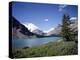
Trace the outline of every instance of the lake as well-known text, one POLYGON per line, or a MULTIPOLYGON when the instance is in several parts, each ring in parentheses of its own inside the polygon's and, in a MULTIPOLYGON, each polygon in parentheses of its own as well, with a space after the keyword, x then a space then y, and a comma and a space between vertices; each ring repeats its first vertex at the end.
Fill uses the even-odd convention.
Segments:
POLYGON ((12 48, 18 48, 29 47, 41 45, 51 42, 53 42, 57 41, 61 39, 61 37, 46 37, 42 38, 36 38, 30 39, 32 38, 28 39, 23 39, 19 38, 21 39, 17 38, 13 38, 12 41, 12 48))

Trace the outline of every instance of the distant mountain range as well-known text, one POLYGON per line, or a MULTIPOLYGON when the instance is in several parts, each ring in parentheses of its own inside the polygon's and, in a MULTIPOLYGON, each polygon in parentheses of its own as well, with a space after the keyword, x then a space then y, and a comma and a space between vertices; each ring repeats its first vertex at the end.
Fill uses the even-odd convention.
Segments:
MULTIPOLYGON (((15 18, 13 17, 9 20, 13 21, 11 22, 12 24, 12 36, 19 38, 27 38, 38 37, 51 36, 56 36, 60 35, 61 30, 61 26, 60 25, 55 28, 54 27, 45 32, 41 31, 37 26, 31 23, 23 24, 22 24, 15 18)), ((78 30, 77 24, 78 24, 77 20, 75 20, 71 23, 70 27, 75 31, 73 32, 77 32, 78 30)))
MULTIPOLYGON (((71 20, 71 24, 70 27, 74 32, 76 35, 78 32, 78 20, 71 20)), ((58 25, 55 29, 50 31, 51 32, 46 33, 49 35, 60 35, 61 29, 62 28, 61 25, 58 25)))
POLYGON ((44 32, 40 30, 37 26, 32 23, 25 23, 27 24, 22 24, 27 28, 28 28, 30 32, 40 35, 43 35, 44 33, 44 32))
POLYGON ((54 28, 55 29, 50 31, 46 34, 49 35, 59 35, 61 31, 61 26, 56 26, 58 27, 54 28))
POLYGON ((13 17, 9 20, 11 20, 12 26, 12 35, 13 37, 22 38, 27 38, 38 37, 42 37, 42 35, 35 33, 32 32, 26 27, 22 24, 16 19, 13 17))

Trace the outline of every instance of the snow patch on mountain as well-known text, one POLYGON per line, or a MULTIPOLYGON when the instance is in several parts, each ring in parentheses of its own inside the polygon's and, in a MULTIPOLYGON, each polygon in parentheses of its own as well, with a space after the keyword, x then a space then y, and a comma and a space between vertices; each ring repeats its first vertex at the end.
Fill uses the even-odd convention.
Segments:
POLYGON ((31 32, 37 29, 39 29, 37 26, 32 23, 24 23, 23 25, 28 28, 31 32))
POLYGON ((51 31, 55 29, 53 28, 50 29, 46 31, 43 32, 47 33, 51 31))
POLYGON ((77 20, 77 17, 71 17, 70 20, 77 20))

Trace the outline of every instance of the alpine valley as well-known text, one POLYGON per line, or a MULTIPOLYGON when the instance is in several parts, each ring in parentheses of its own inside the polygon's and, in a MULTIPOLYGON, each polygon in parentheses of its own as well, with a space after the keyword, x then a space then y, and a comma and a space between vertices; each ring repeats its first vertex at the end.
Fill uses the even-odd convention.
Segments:
MULTIPOLYGON (((38 27, 32 23, 28 23, 24 24, 20 23, 15 17, 11 17, 11 20, 10 18, 12 25, 12 33, 13 37, 22 38, 30 38, 39 37, 37 38, 44 37, 56 36, 60 36, 61 29, 61 25, 59 25, 55 28, 53 27, 50 29, 48 29, 50 30, 45 32, 41 30, 40 31, 39 27, 38 27)), ((78 29, 77 25, 78 21, 76 20, 72 20, 70 27, 74 30, 74 31, 76 35, 78 30, 77 27, 78 29)))

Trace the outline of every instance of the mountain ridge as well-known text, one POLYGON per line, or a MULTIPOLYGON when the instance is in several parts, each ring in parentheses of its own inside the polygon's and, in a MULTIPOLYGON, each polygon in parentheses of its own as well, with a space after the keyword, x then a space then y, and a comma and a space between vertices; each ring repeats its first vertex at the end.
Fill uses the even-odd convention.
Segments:
MULTIPOLYGON (((18 20, 13 17, 9 20, 13 21, 11 22, 12 24, 12 35, 17 37, 20 38, 29 38, 30 36, 30 38, 34 36, 37 37, 51 36, 56 36, 60 35, 61 27, 60 25, 55 28, 53 28, 49 29, 47 33, 46 33, 41 30, 35 25, 31 23, 26 24, 28 25, 21 24, 18 20), (32 29, 32 30, 31 31, 31 29, 32 29)), ((77 32, 78 31, 77 24, 78 23, 76 19, 73 23, 72 21, 72 24, 70 26, 74 31, 75 32, 77 32)), ((76 34, 77 33, 75 33, 75 34, 76 34)))

